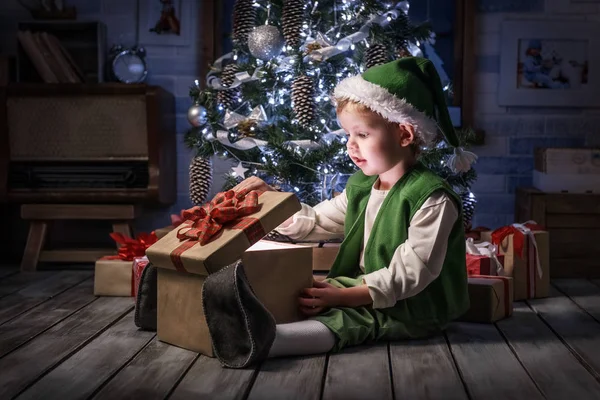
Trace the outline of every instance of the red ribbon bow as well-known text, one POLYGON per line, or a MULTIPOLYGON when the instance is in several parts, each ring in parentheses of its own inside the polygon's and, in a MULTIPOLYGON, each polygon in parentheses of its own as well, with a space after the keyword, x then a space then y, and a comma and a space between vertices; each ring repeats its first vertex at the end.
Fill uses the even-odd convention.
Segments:
MULTIPOLYGON (((492 243, 499 246, 506 237, 513 234, 513 243, 515 251, 519 256, 521 258, 523 258, 523 253, 525 240, 525 236, 523 232, 513 225, 509 225, 497 229, 492 232, 492 243)), ((533 231, 545 230, 542 226, 536 224, 530 223, 526 223, 522 225, 533 231)))
POLYGON ((120 259, 124 261, 132 261, 137 257, 141 257, 145 256, 145 250, 158 240, 156 234, 153 232, 149 233, 141 233, 134 239, 119 233, 112 232, 114 233, 110 233, 111 238, 117 243, 121 245, 116 256, 109 256, 105 259, 120 259))
POLYGON ((177 233, 177 238, 182 241, 185 240, 197 240, 202 246, 210 241, 215 235, 221 231, 225 223, 236 220, 242 217, 255 213, 260 209, 258 199, 260 192, 245 189, 237 193, 232 190, 218 193, 212 201, 201 206, 195 206, 187 210, 183 210, 184 226, 179 229, 177 233))

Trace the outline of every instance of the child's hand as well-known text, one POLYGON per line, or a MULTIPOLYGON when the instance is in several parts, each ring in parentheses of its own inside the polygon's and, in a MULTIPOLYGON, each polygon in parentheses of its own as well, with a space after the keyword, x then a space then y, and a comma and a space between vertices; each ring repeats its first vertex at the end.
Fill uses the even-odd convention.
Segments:
POLYGON ((261 191, 277 191, 261 179, 255 176, 253 176, 244 180, 233 188, 232 190, 238 192, 244 189, 248 189, 250 191, 254 190, 261 191))
POLYGON ((316 315, 328 308, 340 305, 341 301, 341 289, 327 283, 314 280, 313 283, 313 288, 307 288, 303 289, 301 297, 299 298, 300 308, 305 315, 316 315))

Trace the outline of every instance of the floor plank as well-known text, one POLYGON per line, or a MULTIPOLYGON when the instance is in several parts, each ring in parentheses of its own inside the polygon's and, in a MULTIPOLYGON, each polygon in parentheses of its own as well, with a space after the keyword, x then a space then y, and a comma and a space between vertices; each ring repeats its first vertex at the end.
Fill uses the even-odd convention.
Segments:
MULTIPOLYGON (((600 324, 590 315, 571 300, 553 287, 551 287, 551 297, 542 299, 532 299, 527 301, 532 308, 534 309, 577 355, 577 356, 600 380, 600 324)), ((592 302, 591 297, 596 297, 596 302, 600 301, 600 298, 594 295, 590 295, 588 301, 592 302)))
POLYGON ((515 302, 512 317, 498 322, 497 326, 505 335, 523 365, 547 399, 583 399, 600 398, 600 384, 579 362, 570 351, 560 340, 527 305, 521 302, 515 302), (560 366, 557 368, 548 367, 553 365, 560 366))
POLYGON ((136 329, 134 322, 134 314, 132 310, 121 319, 90 342, 84 347, 47 374, 39 381, 25 391, 19 398, 24 400, 29 399, 86 399, 107 380, 127 363, 155 337, 155 333, 136 329))
POLYGON ((442 334, 428 339, 390 342, 390 352, 392 380, 394 389, 394 398, 399 399, 416 399, 431 400, 435 399, 466 400, 467 396, 445 339, 442 334))
POLYGON ((87 279, 91 278, 93 274, 87 271, 65 271, 57 273, 46 279, 34 283, 18 291, 0 299, 0 325, 53 297, 87 279))
POLYGON ((327 371, 323 393, 323 399, 327 400, 332 399, 363 399, 370 398, 383 400, 388 399, 393 399, 392 386, 389 369, 388 343, 378 343, 377 344, 356 346, 347 348, 342 352, 330 355, 328 360, 327 371))
POLYGON ((97 400, 102 399, 133 399, 142 398, 147 400, 165 398, 199 354, 161 342, 156 337, 148 345, 95 396, 93 398, 97 400))
POLYGON ((554 286, 561 292, 569 297, 573 301, 598 321, 600 321, 600 287, 588 280, 584 279, 552 279, 552 285, 554 286))
POLYGON ((19 346, 25 343, 83 307, 97 299, 93 294, 93 279, 87 279, 78 285, 68 290, 22 314, 8 322, 0 326, 0 358, 19 346))
POLYGON ((266 360, 261 366, 259 372, 251 389, 248 399, 253 400, 271 399, 275 400, 282 399, 296 399, 301 400, 320 399, 321 384, 325 370, 326 359, 326 355, 316 355, 313 356, 277 358, 266 360))
POLYGON ((21 347, 0 359, 0 398, 10 398, 24 389, 39 377, 85 344, 117 319, 133 308, 133 299, 117 297, 104 297, 98 299, 21 347))
POLYGON ((503 400, 528 398, 533 399, 543 399, 542 395, 513 354, 499 332, 493 324, 462 323, 451 323, 446 332, 450 343, 452 352, 471 399, 475 400, 482 399, 488 400, 499 399, 503 400))
POLYGON ((1 267, 0 268, 0 279, 3 279, 7 277, 18 273, 19 272, 19 268, 15 266, 3 266, 1 267))
POLYGON ((18 273, 11 275, 0 281, 0 298, 4 297, 21 289, 27 286, 33 282, 39 281, 43 279, 46 279, 57 273, 44 270, 43 272, 24 272, 18 273))
POLYGON ((256 373, 255 368, 239 369, 235 369, 223 368, 217 359, 203 356, 200 356, 168 399, 179 400, 195 399, 204 400, 240 400, 245 398, 248 391, 254 380, 256 373))

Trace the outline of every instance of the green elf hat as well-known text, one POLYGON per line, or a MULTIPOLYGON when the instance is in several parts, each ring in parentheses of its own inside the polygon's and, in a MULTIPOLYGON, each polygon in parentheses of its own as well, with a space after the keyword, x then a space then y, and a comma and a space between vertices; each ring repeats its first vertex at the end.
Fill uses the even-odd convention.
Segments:
POLYGON ((422 138, 426 145, 433 143, 437 135, 438 129, 442 132, 448 144, 454 147, 454 153, 448 161, 448 166, 455 172, 466 172, 477 159, 476 155, 461 148, 447 108, 439 76, 432 62, 428 59, 417 57, 405 57, 394 61, 369 68, 362 75, 352 76, 341 81, 334 90, 334 96, 336 100, 347 99, 361 104, 378 113, 391 122, 404 123, 412 125, 417 135, 422 138))

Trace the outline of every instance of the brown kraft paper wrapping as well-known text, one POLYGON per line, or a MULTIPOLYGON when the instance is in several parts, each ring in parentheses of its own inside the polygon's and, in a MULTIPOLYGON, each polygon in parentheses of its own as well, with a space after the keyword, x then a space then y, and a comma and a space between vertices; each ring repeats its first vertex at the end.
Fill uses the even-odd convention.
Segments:
MULTIPOLYGON (((523 251, 522 256, 518 254, 515 244, 515 234, 508 234, 498 245, 499 254, 504 255, 504 275, 512 277, 514 281, 514 300, 518 301, 531 298, 543 298, 549 296, 550 281, 549 258, 549 232, 541 230, 534 230, 532 232, 537 248, 537 255, 533 242, 526 234, 523 241, 523 251), (539 266, 541 270, 541 276, 538 270, 537 259, 539 256, 539 266)), ((492 231, 481 232, 481 240, 492 242, 492 231)))
POLYGON ((462 321, 472 322, 491 323, 512 315, 513 307, 513 285, 514 281, 511 277, 488 276, 473 276, 468 278, 468 286, 470 301, 470 309, 458 319, 462 321))

